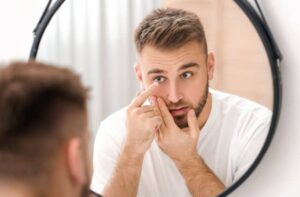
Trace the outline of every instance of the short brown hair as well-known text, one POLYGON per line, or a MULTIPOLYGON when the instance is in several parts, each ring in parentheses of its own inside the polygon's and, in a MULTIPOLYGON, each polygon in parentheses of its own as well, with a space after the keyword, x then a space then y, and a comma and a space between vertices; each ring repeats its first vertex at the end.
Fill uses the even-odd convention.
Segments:
POLYGON ((207 44, 204 30, 199 18, 196 14, 180 9, 168 8, 163 9, 157 9, 144 18, 144 19, 136 29, 134 38, 137 51, 140 53, 145 45, 148 45, 156 47, 159 49, 175 49, 184 45, 191 41, 197 41, 204 46, 204 52, 207 53, 207 44))
POLYGON ((67 124, 81 127, 83 121, 70 123, 72 118, 66 123, 67 117, 75 116, 74 111, 79 114, 86 111, 87 89, 82 85, 78 76, 68 69, 56 67, 31 61, 26 63, 17 62, 0 69, 0 178, 24 179, 28 181, 34 179, 48 170, 49 159, 54 155, 59 147, 68 137, 82 135, 79 130, 84 128, 65 131, 62 129, 63 125, 67 124))

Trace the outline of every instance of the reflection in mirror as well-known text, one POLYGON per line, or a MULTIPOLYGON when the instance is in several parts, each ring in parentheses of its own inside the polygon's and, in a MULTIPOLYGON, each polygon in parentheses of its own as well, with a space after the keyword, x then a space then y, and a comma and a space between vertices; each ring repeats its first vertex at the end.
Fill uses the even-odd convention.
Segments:
POLYGON ((121 1, 115 0, 111 1, 105 0, 91 0, 87 1, 77 0, 66 0, 65 2, 55 15, 47 28, 41 42, 37 56, 37 60, 55 63, 72 68, 82 75, 84 82, 91 88, 90 109, 90 121, 92 130, 96 131, 99 125, 99 120, 101 120, 114 111, 128 104, 139 88, 136 79, 133 68, 135 57, 132 35, 134 29, 143 17, 153 9, 159 7, 161 3, 160 0, 149 0, 145 1, 135 0, 125 0, 121 1))
MULTIPOLYGON (((237 181, 247 170, 258 154, 269 130, 272 106, 272 80, 267 57, 260 39, 248 19, 233 1, 201 1, 184 0, 142 1, 91 1, 87 2, 75 0, 66 2, 48 28, 41 44, 37 59, 70 66, 81 73, 85 82, 91 87, 90 119, 94 133, 99 128, 94 147, 94 172, 91 188, 94 192, 104 195, 135 196, 193 196, 208 194, 213 197, 237 181), (198 15, 203 25, 207 41, 207 54, 202 40, 200 45, 191 33, 178 35, 191 38, 192 42, 174 40, 168 43, 165 38, 180 30, 172 27, 184 23, 184 19, 172 20, 187 15, 189 20, 196 16, 183 12, 176 16, 176 9, 148 20, 149 24, 144 21, 145 25, 139 28, 140 34, 134 43, 133 34, 144 17, 159 6, 184 9, 198 15), (165 31, 161 37, 156 38, 166 26, 173 31, 165 31), (134 97, 139 88, 145 91, 134 97), (135 53, 134 44, 138 45, 135 53), (154 82, 159 84, 151 87, 154 82)), ((190 28, 196 28, 198 24, 188 20, 186 26, 190 28)))

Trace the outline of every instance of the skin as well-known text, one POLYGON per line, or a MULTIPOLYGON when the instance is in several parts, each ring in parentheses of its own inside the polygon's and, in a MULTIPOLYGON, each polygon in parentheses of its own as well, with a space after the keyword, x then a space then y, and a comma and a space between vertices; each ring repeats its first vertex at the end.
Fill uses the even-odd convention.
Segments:
MULTIPOLYGON (((79 110, 70 106, 66 115, 61 117, 63 121, 58 129, 65 131, 76 131, 79 135, 74 136, 67 138, 63 146, 58 150, 53 168, 52 179, 58 195, 50 195, 53 196, 72 196, 85 197, 89 196, 89 184, 91 168, 90 163, 89 150, 88 146, 90 138, 90 134, 88 126, 87 110, 79 110)), ((64 107, 68 107, 65 104, 64 107)))
POLYGON ((211 171, 197 152, 197 144, 201 129, 207 120, 211 110, 211 93, 207 94, 208 82, 213 78, 214 64, 214 58, 213 54, 205 54, 202 45, 196 42, 189 42, 181 47, 173 50, 161 50, 147 44, 139 54, 139 63, 135 65, 135 69, 138 80, 143 86, 145 91, 134 99, 127 111, 127 136, 112 177, 104 191, 104 196, 136 196, 144 156, 154 139, 160 147, 174 162, 184 178, 191 194, 194 196, 215 196, 224 190, 225 188, 221 181, 211 171), (151 106, 142 106, 143 102, 151 95, 151 106))
POLYGON ((79 130, 83 135, 71 137, 65 141, 65 142, 51 158, 49 158, 49 163, 51 163, 51 169, 38 179, 33 181, 34 182, 13 179, 9 180, 4 180, 0 179, 0 196, 23 197, 46 196, 69 197, 67 196, 80 197, 95 196, 89 194, 90 169, 88 148, 89 136, 87 125, 87 111, 82 111, 74 110, 67 114, 73 114, 70 116, 61 114, 61 117, 63 124, 57 129, 62 130, 79 130))
MULTIPOLYGON (((139 62, 141 63, 135 65, 135 69, 137 77, 140 83, 146 88, 151 84, 155 82, 159 83, 158 88, 154 91, 154 95, 161 97, 165 102, 173 116, 178 126, 183 128, 187 126, 187 112, 191 109, 195 109, 204 97, 206 90, 207 92, 208 80, 213 80, 214 62, 214 57, 211 53, 207 55, 204 52, 200 44, 196 42, 191 42, 178 49, 174 50, 159 50, 154 47, 149 46, 145 46, 139 57, 139 62), (181 120, 177 120, 175 119, 182 116, 181 120), (183 107, 183 110, 175 110, 182 107, 183 107)), ((195 113, 198 117, 199 127, 202 127, 209 116, 210 110, 211 95, 208 94, 207 102, 202 109, 203 113, 195 113)))
POLYGON ((155 83, 146 90, 142 92, 132 101, 127 110, 127 117, 126 121, 127 133, 124 145, 117 162, 112 177, 104 189, 103 196, 137 196, 137 191, 138 185, 140 178, 143 160, 145 152, 148 150, 155 137, 155 131, 161 126, 162 122, 161 116, 159 115, 157 107, 153 105, 149 106, 142 106, 149 96, 153 94, 153 90, 158 86, 155 83))

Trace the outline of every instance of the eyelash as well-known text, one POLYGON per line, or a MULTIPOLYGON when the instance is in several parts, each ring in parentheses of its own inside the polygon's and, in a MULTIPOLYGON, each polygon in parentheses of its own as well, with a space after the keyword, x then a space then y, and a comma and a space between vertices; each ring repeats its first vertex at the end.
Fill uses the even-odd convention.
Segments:
POLYGON ((193 76, 193 73, 191 72, 185 72, 181 74, 181 78, 186 79, 187 79, 193 76), (189 74, 190 76, 186 78, 187 77, 184 77, 185 74, 189 74))
MULTIPOLYGON (((193 73, 191 72, 185 72, 183 73, 179 76, 183 79, 188 79, 193 76, 193 73), (185 74, 189 74, 189 77, 184 77, 184 75, 187 75, 185 74)), ((162 83, 166 80, 166 77, 162 76, 157 76, 153 78, 154 83, 155 82, 162 83), (164 79, 162 81, 157 79, 164 79)))
POLYGON ((161 83, 165 81, 167 79, 165 77, 161 76, 157 76, 153 78, 153 81, 156 82, 161 83), (160 78, 164 80, 163 81, 159 81, 156 79, 160 78))

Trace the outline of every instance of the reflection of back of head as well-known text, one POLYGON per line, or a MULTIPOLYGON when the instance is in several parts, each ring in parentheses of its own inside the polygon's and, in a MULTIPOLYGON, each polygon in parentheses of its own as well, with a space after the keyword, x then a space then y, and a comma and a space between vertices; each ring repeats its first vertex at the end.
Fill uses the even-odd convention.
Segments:
POLYGON ((79 78, 68 70, 58 69, 52 67, 41 65, 24 65, 19 62, 0 71, 0 118, 1 122, 0 127, 0 181, 6 180, 22 182, 31 185, 35 188, 42 187, 45 181, 47 182, 51 176, 51 169, 54 163, 53 158, 66 139, 72 136, 80 135, 83 128, 83 121, 74 121, 80 120, 79 116, 85 109, 86 91, 80 84, 79 78), (76 127, 79 129, 70 129, 76 127))

